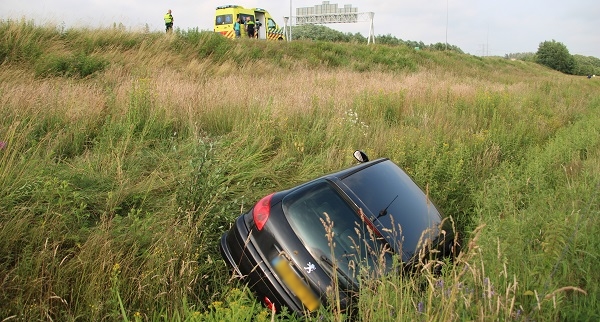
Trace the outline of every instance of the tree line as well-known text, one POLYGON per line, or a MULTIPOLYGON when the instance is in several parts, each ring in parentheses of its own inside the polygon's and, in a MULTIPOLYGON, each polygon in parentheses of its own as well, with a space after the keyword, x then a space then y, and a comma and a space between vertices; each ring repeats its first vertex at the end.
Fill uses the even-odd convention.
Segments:
MULTIPOLYGON (((367 38, 359 33, 341 32, 322 25, 302 25, 293 27, 292 28, 293 39, 298 39, 320 41, 342 42, 357 43, 367 43, 367 38)), ((421 41, 403 40, 396 37, 390 34, 385 35, 379 35, 375 36, 375 43, 394 46, 398 46, 402 45, 417 49, 425 49, 442 51, 445 50, 453 51, 459 53, 464 53, 458 46, 442 43, 426 44, 421 41)))
MULTIPOLYGON (((571 55, 565 45, 554 40, 541 42, 537 52, 516 53, 506 54, 504 58, 535 62, 566 74, 586 76, 591 75, 600 75, 600 59, 592 56, 575 55, 571 55)), ((292 32, 295 39, 337 42, 360 43, 367 43, 367 38, 359 33, 341 32, 322 25, 304 25, 292 27, 292 32)), ((406 46, 417 49, 423 49, 441 51, 447 50, 459 53, 465 53, 457 46, 438 42, 434 44, 426 44, 421 41, 406 40, 400 39, 390 34, 385 35, 377 35, 375 38, 375 43, 394 46, 406 46)))
POLYGON ((505 55, 505 58, 512 59, 535 62, 566 74, 582 76, 596 75, 600 75, 600 59, 592 56, 587 56, 575 54, 571 55, 568 49, 563 43, 553 40, 540 43, 537 52, 513 53, 505 55))

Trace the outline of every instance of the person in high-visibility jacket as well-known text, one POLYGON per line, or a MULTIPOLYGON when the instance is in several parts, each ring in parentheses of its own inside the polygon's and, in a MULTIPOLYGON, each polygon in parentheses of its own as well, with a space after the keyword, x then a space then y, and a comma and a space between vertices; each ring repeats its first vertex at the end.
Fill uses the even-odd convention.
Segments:
POLYGON ((255 34, 255 24, 249 16, 246 17, 245 29, 247 34, 249 38, 254 38, 255 34))
POLYGON ((164 19, 166 28, 166 32, 168 33, 172 31, 174 19, 171 13, 171 9, 169 9, 167 13, 164 15, 164 19))

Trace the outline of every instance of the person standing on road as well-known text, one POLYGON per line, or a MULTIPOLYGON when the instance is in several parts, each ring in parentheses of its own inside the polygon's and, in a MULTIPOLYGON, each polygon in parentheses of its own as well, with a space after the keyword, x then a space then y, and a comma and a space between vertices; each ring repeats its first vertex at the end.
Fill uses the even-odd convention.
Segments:
POLYGON ((167 33, 172 32, 173 25, 174 19, 171 13, 171 9, 169 9, 167 13, 164 16, 164 18, 166 30, 167 33))
POLYGON ((249 38, 253 38, 255 34, 254 29, 255 31, 255 25, 254 23, 249 16, 246 17, 245 30, 249 38))

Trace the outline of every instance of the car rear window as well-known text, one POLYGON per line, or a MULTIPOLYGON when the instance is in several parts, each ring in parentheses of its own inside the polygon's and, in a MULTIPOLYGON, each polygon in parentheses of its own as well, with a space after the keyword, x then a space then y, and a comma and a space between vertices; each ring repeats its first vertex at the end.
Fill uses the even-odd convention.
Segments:
POLYGON ((386 244, 368 230, 366 225, 355 211, 328 181, 323 180, 288 195, 283 199, 283 209, 292 228, 308 250, 319 260, 335 260, 340 271, 356 284, 356 278, 360 265, 378 266, 378 258, 384 258, 383 266, 387 267, 391 265, 391 255, 386 244))
POLYGON ((422 239, 433 237, 438 234, 437 229, 441 221, 441 215, 434 205, 424 193, 403 170, 391 161, 387 160, 364 169, 342 179, 343 183, 350 188, 365 205, 370 213, 376 217, 379 224, 389 230, 393 231, 392 235, 397 236, 396 240, 403 242, 394 246, 396 251, 404 254, 404 260, 410 258, 421 245, 422 239))

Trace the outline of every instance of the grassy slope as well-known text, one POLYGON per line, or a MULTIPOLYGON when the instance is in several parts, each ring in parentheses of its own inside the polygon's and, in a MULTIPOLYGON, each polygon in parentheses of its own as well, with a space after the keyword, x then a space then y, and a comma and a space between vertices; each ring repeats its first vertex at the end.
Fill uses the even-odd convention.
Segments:
MULTIPOLYGON (((225 274, 216 243, 235 217, 263 195, 351 164, 351 151, 360 147, 373 157, 390 157, 418 181, 464 233, 464 253, 455 265, 444 265, 444 275, 434 277, 425 267, 421 278, 391 276, 364 289, 357 318, 365 320, 453 320, 478 319, 597 320, 600 274, 595 271, 600 246, 598 212, 600 125, 598 81, 562 75, 529 63, 438 52, 414 51, 409 48, 311 42, 276 43, 226 40, 211 34, 188 32, 170 37, 162 34, 138 34, 112 30, 57 30, 24 22, 1 22, 0 27, 0 98, 0 141, 7 143, 0 151, 0 317, 65 320, 85 319, 188 320, 271 319, 243 288, 225 274)), ((332 319, 344 319, 339 313, 325 310, 318 313, 332 319)))

